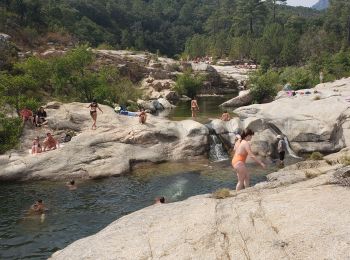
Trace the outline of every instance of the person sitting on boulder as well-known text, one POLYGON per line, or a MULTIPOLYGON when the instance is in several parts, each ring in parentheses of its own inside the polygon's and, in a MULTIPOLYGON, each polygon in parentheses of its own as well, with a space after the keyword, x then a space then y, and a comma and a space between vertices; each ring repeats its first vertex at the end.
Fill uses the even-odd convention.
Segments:
POLYGON ((34 124, 38 127, 44 125, 45 125, 49 122, 46 121, 47 114, 43 107, 40 107, 38 111, 37 111, 35 116, 34 119, 35 120, 34 124))
POLYGON ((42 152, 42 149, 39 141, 39 137, 38 136, 33 140, 32 151, 31 149, 31 154, 37 154, 42 152))
POLYGON ((221 120, 224 121, 230 121, 231 118, 229 113, 226 111, 225 110, 221 117, 221 120))
POLYGON ((47 150, 54 150, 58 148, 58 141, 54 139, 52 135, 50 134, 52 133, 47 133, 47 137, 45 139, 43 143, 44 145, 43 151, 45 152, 47 150))
POLYGON ((145 124, 146 123, 147 115, 144 109, 142 108, 140 113, 139 116, 139 121, 141 124, 145 124))
POLYGON ((26 121, 31 121, 32 123, 33 116, 33 112, 30 110, 26 108, 23 109, 19 112, 21 113, 19 113, 22 120, 23 124, 24 125, 26 121))

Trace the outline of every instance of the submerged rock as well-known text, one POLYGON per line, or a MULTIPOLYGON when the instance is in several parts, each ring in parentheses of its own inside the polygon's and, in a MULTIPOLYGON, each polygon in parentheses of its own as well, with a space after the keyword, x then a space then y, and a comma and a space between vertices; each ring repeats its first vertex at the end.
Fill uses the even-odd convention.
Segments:
POLYGON ((207 141, 208 131, 206 127, 194 121, 190 120, 175 122, 149 115, 146 124, 142 125, 138 123, 138 117, 132 117, 116 114, 112 108, 102 105, 103 115, 98 111, 97 130, 90 130, 92 122, 86 104, 79 103, 61 104, 58 109, 47 109, 49 128, 26 129, 22 141, 22 148, 18 151, 8 153, 0 157, 1 164, 0 175, 0 180, 58 179, 75 177, 86 178, 96 178, 117 175, 129 172, 132 166, 136 163, 145 161, 156 162, 171 160, 185 159, 203 155, 207 153, 207 141), (35 156, 30 155, 28 151, 31 147, 32 141, 38 134, 43 141, 46 132, 52 132, 58 139, 60 134, 71 130, 76 133, 70 142, 62 144, 59 149, 39 154, 35 156))

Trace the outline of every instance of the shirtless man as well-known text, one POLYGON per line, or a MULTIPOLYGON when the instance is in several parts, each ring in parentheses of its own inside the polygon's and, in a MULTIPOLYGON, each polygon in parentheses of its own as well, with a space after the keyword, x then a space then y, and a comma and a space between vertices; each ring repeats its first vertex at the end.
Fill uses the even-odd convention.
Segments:
POLYGON ((191 101, 191 106, 192 118, 195 118, 197 113, 198 110, 199 112, 199 108, 196 98, 194 97, 191 101))
POLYGON ((241 136, 242 140, 236 151, 232 161, 232 165, 235 170, 236 170, 237 174, 238 182, 237 181, 236 191, 249 187, 249 184, 250 178, 248 170, 247 170, 245 162, 248 155, 264 168, 266 167, 265 164, 256 157, 251 150, 249 142, 252 138, 254 134, 253 130, 247 129, 246 129, 241 136))
POLYGON ((44 145, 43 151, 45 152, 47 150, 54 150, 58 148, 58 141, 54 139, 52 135, 50 134, 52 133, 47 133, 47 137, 45 139, 43 143, 44 145))
POLYGON ((226 111, 225 110, 221 117, 221 120, 224 121, 230 121, 231 118, 229 113, 226 111))

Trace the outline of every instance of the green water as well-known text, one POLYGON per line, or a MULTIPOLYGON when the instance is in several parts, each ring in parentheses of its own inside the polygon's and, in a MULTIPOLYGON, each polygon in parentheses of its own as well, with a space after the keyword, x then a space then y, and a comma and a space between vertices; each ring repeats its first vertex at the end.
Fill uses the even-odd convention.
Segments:
MULTIPOLYGON (((217 118, 221 118, 223 111, 219 106, 226 101, 234 97, 236 95, 226 95, 222 96, 202 96, 197 98, 197 102, 199 106, 200 110, 197 114, 196 120, 202 123, 206 123, 213 119, 217 118)), ((171 110, 168 116, 169 119, 178 121, 186 119, 191 118, 191 101, 180 101, 176 104, 176 108, 171 110)))
MULTIPOLYGON (((164 196, 167 202, 183 200, 194 195, 210 193, 219 188, 226 188, 234 189, 236 182, 236 176, 233 172, 229 161, 214 163, 204 160, 191 163, 187 162, 167 163, 154 166, 147 166, 136 169, 132 174, 125 176, 92 181, 78 181, 78 189, 74 191, 69 191, 63 182, 37 182, 0 184, 0 201, 1 205, 0 212, 0 259, 46 259, 54 252, 83 237, 91 235, 99 231, 115 220, 125 215, 153 204, 156 196, 164 196), (26 213, 31 204, 39 198, 43 199, 49 210, 43 223, 39 217, 28 217, 26 213)), ((271 167, 267 172, 251 164, 250 168, 252 175, 252 184, 265 180, 265 175, 275 169, 271 167)))

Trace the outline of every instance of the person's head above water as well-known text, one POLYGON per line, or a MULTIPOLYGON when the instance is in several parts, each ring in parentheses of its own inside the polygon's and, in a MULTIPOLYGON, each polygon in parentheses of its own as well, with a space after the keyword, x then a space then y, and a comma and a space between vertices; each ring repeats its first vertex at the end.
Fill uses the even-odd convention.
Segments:
POLYGON ((69 185, 75 185, 75 181, 73 180, 72 179, 69 183, 71 184, 69 185))
POLYGON ((161 204, 165 203, 165 199, 162 195, 161 197, 156 197, 155 202, 157 204, 161 203, 161 204))
POLYGON ((250 141, 252 137, 254 134, 254 132, 250 129, 246 129, 246 131, 245 129, 241 135, 242 140, 245 140, 250 141))

